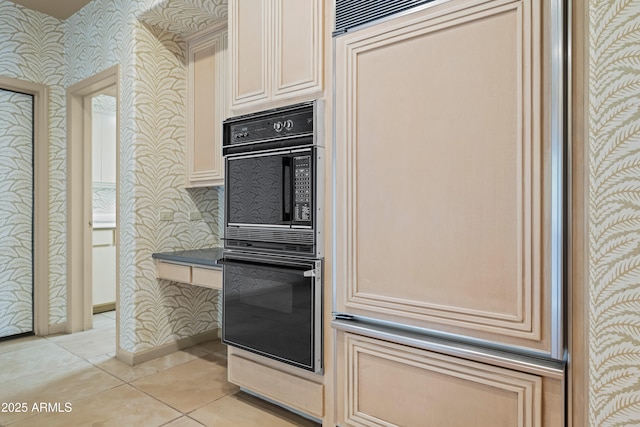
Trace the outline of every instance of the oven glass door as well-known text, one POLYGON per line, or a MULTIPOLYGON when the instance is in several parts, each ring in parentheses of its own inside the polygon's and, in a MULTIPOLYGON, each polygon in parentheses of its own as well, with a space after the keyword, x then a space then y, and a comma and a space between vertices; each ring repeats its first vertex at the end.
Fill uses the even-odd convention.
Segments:
POLYGON ((320 260, 300 261, 285 261, 278 259, 250 255, 242 256, 226 254, 223 261, 224 274, 223 297, 223 342, 237 347, 316 372, 321 372, 322 345, 321 308, 322 303, 321 264, 320 260))
POLYGON ((304 149, 255 154, 228 156, 226 162, 226 188, 227 210, 226 225, 251 226, 313 226, 313 166, 315 149, 304 149))

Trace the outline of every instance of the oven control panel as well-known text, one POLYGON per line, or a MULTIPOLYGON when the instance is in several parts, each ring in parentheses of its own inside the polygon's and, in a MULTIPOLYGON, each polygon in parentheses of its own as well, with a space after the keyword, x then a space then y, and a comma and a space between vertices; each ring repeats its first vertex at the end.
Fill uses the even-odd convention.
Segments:
POLYGON ((293 158, 294 180, 294 216, 293 220, 297 222, 307 222, 312 220, 311 215, 312 182, 311 159, 310 155, 296 156, 293 158))

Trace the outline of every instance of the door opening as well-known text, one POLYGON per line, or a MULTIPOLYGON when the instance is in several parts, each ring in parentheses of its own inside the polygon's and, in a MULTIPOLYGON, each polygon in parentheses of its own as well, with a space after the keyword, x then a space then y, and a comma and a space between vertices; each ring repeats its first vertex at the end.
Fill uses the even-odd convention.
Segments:
POLYGON ((92 329, 94 312, 108 311, 115 320, 116 342, 119 332, 118 299, 119 283, 118 210, 119 180, 118 174, 119 132, 119 67, 114 66, 68 88, 67 92, 68 142, 68 306, 67 333, 92 329))

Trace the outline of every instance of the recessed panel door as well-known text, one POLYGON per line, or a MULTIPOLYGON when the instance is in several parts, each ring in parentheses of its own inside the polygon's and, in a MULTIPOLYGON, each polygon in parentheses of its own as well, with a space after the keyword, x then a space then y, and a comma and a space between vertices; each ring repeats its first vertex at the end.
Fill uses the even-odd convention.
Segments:
POLYGON ((33 96, 0 89, 0 338, 31 332, 33 328, 33 101, 33 96))

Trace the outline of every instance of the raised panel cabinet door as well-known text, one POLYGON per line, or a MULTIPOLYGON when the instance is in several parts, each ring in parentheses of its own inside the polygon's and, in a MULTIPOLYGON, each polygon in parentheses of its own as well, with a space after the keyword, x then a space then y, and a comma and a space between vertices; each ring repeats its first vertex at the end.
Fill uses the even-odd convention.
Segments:
POLYGON ((222 121, 227 117, 227 80, 226 76, 227 38, 226 28, 202 36, 189 41, 188 48, 189 73, 188 84, 187 168, 187 186, 192 187, 216 185, 222 185, 224 181, 224 164, 222 156, 222 121))
POLYGON ((231 82, 232 92, 231 107, 241 107, 265 100, 270 97, 270 78, 269 65, 271 60, 269 26, 271 6, 271 0, 230 0, 229 5, 229 43, 231 55, 231 82))
POLYGON ((542 113, 547 108, 541 54, 543 49, 541 0, 507 2, 453 0, 336 38, 336 157, 337 297, 338 311, 467 336, 508 345, 518 345, 544 353, 551 353, 550 198, 549 162, 550 138, 543 126, 542 113))
POLYGON ((310 0, 306 1, 292 0, 274 0, 274 24, 273 28, 274 50, 274 77, 272 95, 274 99, 295 92, 295 96, 322 90, 323 24, 323 0, 310 0))
POLYGON ((563 413, 561 409, 554 413, 544 413, 558 410, 556 406, 546 406, 546 401, 552 397, 546 394, 557 392, 557 385, 539 376, 396 344, 348 333, 339 332, 337 343, 338 360, 336 368, 338 372, 337 392, 339 401, 343 402, 338 411, 338 424, 345 426, 377 426, 468 427, 559 427, 563 425, 563 413), (550 388, 549 393, 545 391, 545 385, 550 388))

